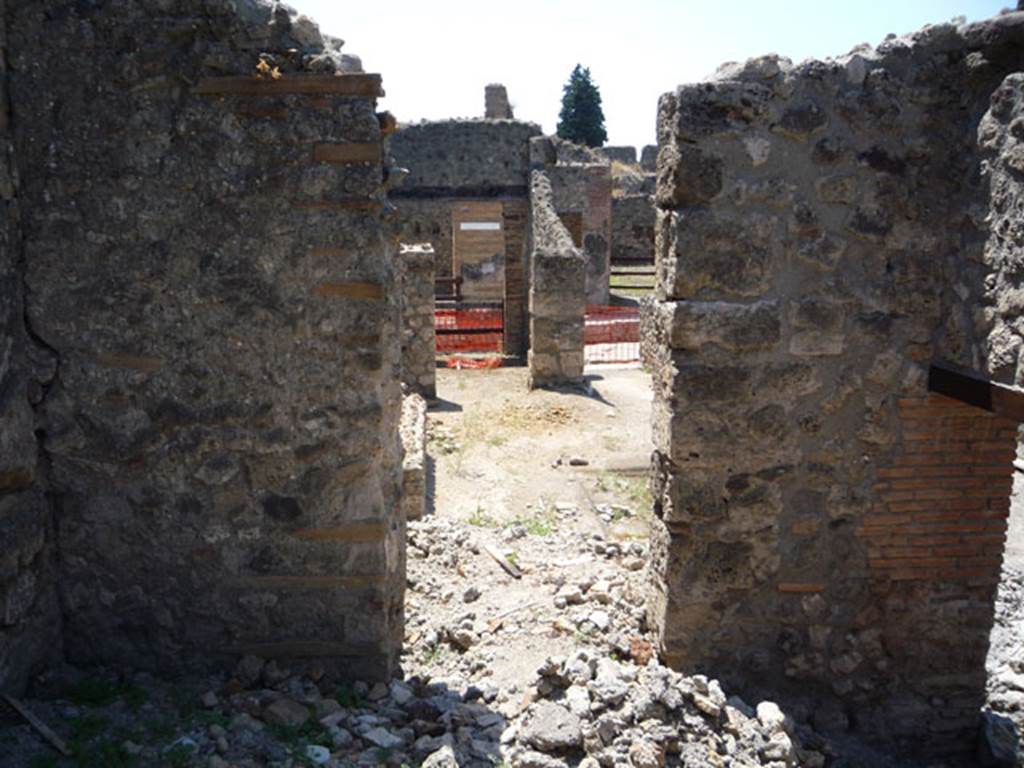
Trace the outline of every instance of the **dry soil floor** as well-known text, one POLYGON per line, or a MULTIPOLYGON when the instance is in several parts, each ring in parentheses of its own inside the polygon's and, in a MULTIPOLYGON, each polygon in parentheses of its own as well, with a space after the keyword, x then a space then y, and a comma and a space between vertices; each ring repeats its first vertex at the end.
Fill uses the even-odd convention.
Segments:
POLYGON ((591 368, 585 386, 555 391, 528 389, 526 368, 506 368, 494 370, 439 370, 437 402, 428 413, 428 450, 434 471, 425 521, 410 526, 409 589, 407 600, 407 671, 485 681, 487 685, 522 688, 549 654, 567 652, 587 634, 618 634, 622 644, 642 635, 642 595, 651 503, 646 484, 651 450, 650 414, 652 397, 649 375, 636 368, 591 368), (508 575, 489 553, 488 547, 508 557, 523 572, 520 579, 508 575), (453 652, 446 639, 458 634, 473 647, 467 652, 453 652), (597 584, 598 593, 588 595, 591 584, 597 584))

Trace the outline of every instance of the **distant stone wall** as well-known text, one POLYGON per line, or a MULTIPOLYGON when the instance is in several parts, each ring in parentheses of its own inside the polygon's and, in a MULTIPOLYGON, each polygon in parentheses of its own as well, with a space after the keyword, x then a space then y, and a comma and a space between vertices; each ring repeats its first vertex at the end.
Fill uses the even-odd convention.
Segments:
POLYGON ((489 197, 512 196, 527 196, 529 160, 529 139, 542 133, 536 124, 517 121, 498 121, 480 118, 476 119, 449 120, 401 125, 390 141, 390 150, 398 165, 408 168, 410 173, 394 197, 423 197, 430 194, 436 197, 471 196, 489 197))
MULTIPOLYGON (((71 662, 174 671, 232 664, 239 654, 252 653, 300 665, 305 658, 330 673, 383 677, 392 671, 402 642, 405 525, 400 515, 401 453, 399 438, 399 302, 393 256, 383 235, 381 131, 375 109, 380 77, 365 74, 310 22, 281 5, 204 1, 186 4, 63 4, 26 0, 6 9, 10 123, 19 171, 20 246, 6 223, 0 308, 14 343, 1 371, 23 462, 8 475, 0 532, 18 551, 0 573, 5 602, 0 679, 15 686, 25 673, 20 637, 48 637, 46 520, 55 518, 65 647, 71 662), (36 453, 32 430, 41 442, 34 487, 26 484, 36 453)), ((0 182, 4 204, 10 213, 9 184, 0 182)))
POLYGON ((580 222, 578 246, 582 249, 587 264, 586 281, 587 304, 608 304, 611 257, 612 184, 610 166, 607 159, 598 151, 553 137, 534 140, 534 167, 542 168, 551 185, 555 210, 563 217, 567 214, 578 217, 580 222))
POLYGON ((631 195, 619 197, 613 197, 611 201, 611 259, 616 262, 631 261, 652 263, 654 256, 656 209, 652 195, 631 195))
POLYGON ((397 223, 400 239, 409 242, 429 242, 435 249, 437 276, 451 276, 453 271, 453 213, 456 206, 472 202, 497 201, 501 204, 505 246, 504 262, 505 276, 505 352, 514 355, 526 353, 526 247, 529 174, 529 144, 531 137, 540 135, 540 128, 533 124, 507 120, 470 119, 420 123, 401 127, 389 140, 389 151, 396 164, 409 169, 410 173, 400 186, 389 194, 398 208, 397 223))
POLYGON ((657 145, 646 145, 642 148, 640 160, 640 165, 643 171, 651 173, 656 172, 657 162, 657 157, 658 149, 657 145))
POLYGON ((432 399, 436 396, 436 345, 434 288, 435 272, 435 255, 432 246, 421 244, 404 244, 400 246, 399 260, 402 307, 402 382, 412 390, 432 399))
POLYGON ((1020 80, 1006 75, 1024 69, 1024 14, 1010 14, 976 26, 941 25, 830 61, 800 64, 769 56, 721 71, 711 82, 682 87, 660 99, 656 250, 665 360, 655 383, 655 538, 649 613, 670 663, 719 675, 736 688, 799 700, 822 729, 850 728, 912 754, 953 759, 970 753, 984 688, 984 661, 1008 506, 1016 431, 1013 422, 928 391, 928 366, 956 364, 980 374, 1013 377, 1018 364, 1010 317, 1017 315, 1019 196, 1008 169, 1019 153, 1010 139, 1020 80))
POLYGON ((529 362, 531 388, 564 384, 578 381, 583 375, 584 316, 586 299, 584 293, 586 262, 556 213, 550 183, 543 171, 533 171, 531 182, 531 235, 529 307, 530 339, 529 362))
POLYGON ((633 165, 637 163, 637 159, 636 148, 631 146, 605 146, 598 148, 598 151, 610 160, 626 164, 633 165))
POLYGON ((50 350, 31 337, 24 323, 25 294, 21 220, 26 214, 26 202, 21 192, 18 151, 13 142, 6 65, 9 42, 5 29, 6 3, 0 0, 0 534, 4 543, 0 549, 0 691, 19 694, 32 673, 61 655, 60 611, 57 597, 53 515, 45 495, 47 465, 40 453, 35 430, 38 425, 35 412, 54 376, 57 360, 50 350))
POLYGON ((435 274, 439 277, 452 276, 452 230, 451 201, 447 199, 432 199, 398 198, 391 194, 398 209, 396 224, 399 238, 404 242, 429 243, 435 254, 435 274))

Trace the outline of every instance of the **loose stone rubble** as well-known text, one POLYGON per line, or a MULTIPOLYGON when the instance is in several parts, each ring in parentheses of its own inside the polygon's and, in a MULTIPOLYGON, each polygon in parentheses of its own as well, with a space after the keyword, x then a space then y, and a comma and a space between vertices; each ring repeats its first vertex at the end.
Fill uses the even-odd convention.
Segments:
MULTIPOLYGON (((55 700, 30 702, 34 712, 72 738, 81 760, 121 759, 130 765, 174 764, 213 768, 387 766, 562 768, 705 766, 768 767, 845 765, 829 742, 771 702, 743 702, 710 678, 677 674, 653 657, 633 573, 647 546, 568 534, 542 538, 517 529, 481 529, 455 521, 430 519, 410 524, 410 634, 404 680, 340 685, 313 670, 297 674, 280 661, 245 656, 230 675, 188 679, 170 685, 143 673, 127 677, 65 670, 46 684, 62 693, 55 700), (507 538, 515 542, 525 568, 541 607, 537 617, 508 612, 503 620, 474 612, 481 592, 491 591, 497 567, 484 548, 507 538), (535 632, 539 626, 569 639, 562 653, 520 670, 518 681, 493 681, 489 656, 513 635, 535 632), (590 557, 592 564, 570 581, 554 576, 560 556, 590 557)), ((0 730, 0 759, 7 768, 28 768, 45 749, 27 726, 0 730)), ((566 520, 580 512, 565 505, 566 520)), ((887 766, 881 759, 859 765, 887 766)))

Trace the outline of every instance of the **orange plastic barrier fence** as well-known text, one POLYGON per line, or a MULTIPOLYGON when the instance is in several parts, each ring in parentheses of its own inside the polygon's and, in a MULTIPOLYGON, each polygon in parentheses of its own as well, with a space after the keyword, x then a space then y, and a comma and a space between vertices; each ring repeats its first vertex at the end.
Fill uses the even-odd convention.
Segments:
POLYGON ((584 332, 584 343, 588 345, 597 344, 638 343, 640 338, 640 328, 639 307, 630 307, 588 305, 586 309, 584 332))
POLYGON ((436 350, 438 354, 447 354, 455 352, 491 352, 500 353, 503 349, 503 333, 471 334, 449 334, 437 336, 436 350))
POLYGON ((453 356, 446 358, 445 363, 448 368, 459 369, 488 369, 501 367, 503 360, 500 356, 492 356, 480 358, 476 358, 459 356, 453 356))
POLYGON ((471 307, 435 308, 436 350, 439 354, 483 352, 501 353, 503 349, 503 311, 500 307, 471 307))

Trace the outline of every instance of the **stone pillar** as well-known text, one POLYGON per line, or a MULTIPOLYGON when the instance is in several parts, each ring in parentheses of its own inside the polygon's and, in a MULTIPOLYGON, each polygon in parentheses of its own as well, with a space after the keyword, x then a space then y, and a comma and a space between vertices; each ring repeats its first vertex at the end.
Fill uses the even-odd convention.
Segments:
POLYGON ((1000 165, 1019 152, 1011 129, 1021 84, 991 72, 982 81, 950 62, 924 78, 905 61, 938 61, 936 51, 1019 40, 1022 16, 975 27, 947 27, 942 38, 927 31, 867 60, 856 53, 835 63, 799 65, 768 56, 728 70, 713 81, 679 88, 659 101, 656 260, 662 351, 655 379, 653 485, 656 513, 648 610, 666 661, 679 668, 717 675, 742 692, 800 703, 824 731, 854 728, 860 736, 903 752, 959 760, 972 751, 984 686, 984 663, 1008 511, 1016 426, 981 397, 973 407, 937 394, 927 372, 936 363, 956 363, 982 379, 1019 372, 1018 306, 1019 240, 1006 235, 1020 223, 1018 188, 1000 165), (989 154, 970 152, 977 139, 989 154))
POLYGON ((485 89, 485 119, 514 119, 513 112, 510 104, 505 86, 501 84, 488 84, 485 89))
POLYGON ((426 402, 422 396, 414 392, 407 394, 403 399, 402 416, 400 425, 403 450, 403 480, 402 507, 406 520, 418 520, 424 515, 426 508, 427 463, 426 450, 426 427, 427 409, 426 402))
POLYGON ((436 396, 436 345, 434 283, 435 275, 435 252, 430 244, 401 244, 399 260, 402 301, 402 380, 405 385, 427 398, 432 399, 436 396))
POLYGON ((579 380, 583 373, 583 362, 586 262, 554 210, 550 183, 542 171, 533 171, 531 188, 531 221, 532 249, 530 259, 530 289, 529 296, 530 336, 529 363, 531 388, 571 383, 579 380))

